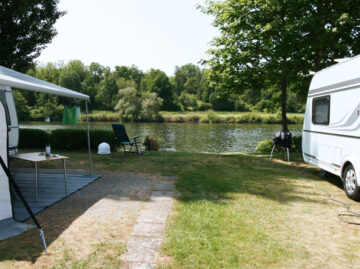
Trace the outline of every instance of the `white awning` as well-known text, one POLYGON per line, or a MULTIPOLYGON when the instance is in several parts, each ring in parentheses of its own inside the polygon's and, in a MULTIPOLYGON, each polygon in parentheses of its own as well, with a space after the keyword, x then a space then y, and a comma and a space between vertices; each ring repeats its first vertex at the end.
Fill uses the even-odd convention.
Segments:
POLYGON ((51 94, 67 97, 89 101, 89 96, 54 84, 38 79, 4 67, 0 65, 0 85, 13 87, 16 88, 33 91, 51 94))

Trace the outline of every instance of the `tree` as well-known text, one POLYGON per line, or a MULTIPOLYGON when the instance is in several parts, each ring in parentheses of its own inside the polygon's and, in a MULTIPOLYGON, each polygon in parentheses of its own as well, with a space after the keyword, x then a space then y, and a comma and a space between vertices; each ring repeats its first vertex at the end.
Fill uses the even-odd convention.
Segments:
POLYGON ((42 0, 24 1, 8 0, 0 2, 0 65, 15 69, 24 72, 33 64, 35 58, 39 56, 41 52, 57 33, 53 25, 65 13, 57 9, 58 0, 42 0))
POLYGON ((132 121, 136 121, 140 119, 141 113, 141 102, 139 97, 137 96, 136 89, 134 88, 128 87, 130 88, 120 89, 118 94, 119 98, 119 100, 114 109, 114 110, 118 112, 121 119, 123 120, 132 121))
POLYGON ((110 70, 106 70, 103 80, 100 81, 99 86, 99 90, 96 96, 96 101, 101 104, 102 108, 110 110, 112 110, 116 104, 118 100, 118 98, 117 94, 119 90, 113 73, 110 72, 110 70))
POLYGON ((173 106, 174 98, 174 96, 172 86, 167 75, 162 71, 157 69, 151 69, 149 72, 144 75, 144 77, 141 82, 141 90, 144 92, 153 92, 157 93, 159 97, 163 99, 163 109, 167 109, 171 110, 173 106))
POLYGON ((133 65, 129 67, 125 66, 115 66, 115 79, 122 78, 128 81, 128 80, 132 80, 136 82, 136 85, 138 89, 140 86, 141 81, 144 75, 142 71, 137 68, 137 67, 133 65))
POLYGON ((207 1, 206 6, 202 8, 203 12, 215 16, 214 26, 220 30, 220 37, 214 39, 212 43, 213 47, 209 51, 211 59, 203 61, 211 67, 210 76, 211 82, 224 91, 237 92, 242 92, 250 89, 254 90, 274 87, 277 91, 281 92, 282 125, 284 130, 288 129, 287 124, 286 109, 287 93, 289 85, 298 83, 300 89, 304 91, 303 85, 308 83, 311 73, 332 63, 335 57, 344 56, 350 56, 359 51, 359 15, 360 7, 357 0, 331 0, 327 1, 317 0, 300 0, 296 1, 276 0, 225 0, 223 1, 207 1))
POLYGON ((143 120, 152 121, 157 121, 160 117, 160 113, 159 113, 163 103, 163 99, 159 97, 158 97, 157 93, 151 92, 149 92, 145 94, 144 98, 141 103, 141 107, 142 109, 141 113, 141 117, 143 120))

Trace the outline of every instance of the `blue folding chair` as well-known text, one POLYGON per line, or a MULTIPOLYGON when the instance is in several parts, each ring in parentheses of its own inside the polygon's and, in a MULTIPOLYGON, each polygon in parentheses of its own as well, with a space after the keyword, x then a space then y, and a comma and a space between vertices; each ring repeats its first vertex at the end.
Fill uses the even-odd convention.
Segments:
POLYGON ((118 144, 123 147, 124 153, 126 155, 130 153, 134 153, 138 155, 139 156, 140 154, 137 141, 138 136, 131 137, 129 138, 126 132, 125 126, 122 124, 112 124, 112 127, 115 134, 116 138, 118 144))

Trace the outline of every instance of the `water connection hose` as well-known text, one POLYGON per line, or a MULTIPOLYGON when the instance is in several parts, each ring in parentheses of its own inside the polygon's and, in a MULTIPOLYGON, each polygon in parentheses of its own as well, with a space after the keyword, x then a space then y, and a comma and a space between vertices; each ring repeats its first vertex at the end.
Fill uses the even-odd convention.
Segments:
POLYGON ((48 255, 47 247, 45 239, 44 233, 40 225, 32 211, 21 192, 19 188, 15 182, 9 170, 5 164, 1 156, 0 157, 0 163, 7 176, 9 180, 10 185, 19 197, 26 209, 29 214, 33 220, 38 229, 40 233, 40 235, 45 251, 46 254, 48 255))
POLYGON ((348 213, 339 213, 337 216, 338 219, 342 222, 349 224, 356 225, 360 225, 360 222, 355 222, 349 221, 343 218, 344 217, 351 217, 360 218, 360 213, 359 213, 352 211, 350 205, 337 199, 333 198, 329 192, 319 187, 315 184, 314 183, 314 187, 320 191, 326 194, 330 200, 343 205, 346 208, 347 212, 348 213))

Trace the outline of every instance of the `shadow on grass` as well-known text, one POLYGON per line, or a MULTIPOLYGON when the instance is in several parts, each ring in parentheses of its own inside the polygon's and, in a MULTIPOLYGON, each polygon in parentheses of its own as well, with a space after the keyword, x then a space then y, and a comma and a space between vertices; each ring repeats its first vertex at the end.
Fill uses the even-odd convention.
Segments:
MULTIPOLYGON (((149 181, 142 178, 128 178, 121 180, 115 176, 112 177, 108 176, 100 179, 47 208, 36 216, 44 231, 50 255, 54 254, 62 251, 55 248, 51 248, 51 244, 75 221, 98 202, 104 198, 117 201, 124 200, 143 201, 143 199, 137 195, 136 191, 145 191, 148 189, 151 193, 151 185, 149 181)), ((44 255, 44 251, 37 228, 25 233, 0 242, 0 261, 24 261, 34 263, 40 256, 44 255)), ((32 223, 31 218, 26 221, 32 223)), ((111 212, 105 212, 107 215, 111 212)), ((59 259, 63 258, 60 255, 59 259)))
MULTIPOLYGON (((302 180, 324 180, 318 176, 319 169, 299 167, 294 163, 290 164, 269 159, 264 157, 251 155, 214 155, 196 169, 185 169, 180 174, 180 179, 177 184, 177 188, 181 193, 179 199, 183 202, 191 202, 195 200, 204 200, 216 203, 221 203, 228 199, 232 199, 232 194, 241 193, 254 195, 282 203, 287 203, 293 201, 300 201, 311 203, 319 203, 318 198, 310 191, 314 188, 302 184, 302 180), (297 187, 300 183, 302 191, 297 187), (309 188, 309 192, 303 191, 309 188)), ((327 176, 327 180, 332 184, 339 186, 339 179, 334 176, 327 176)))

